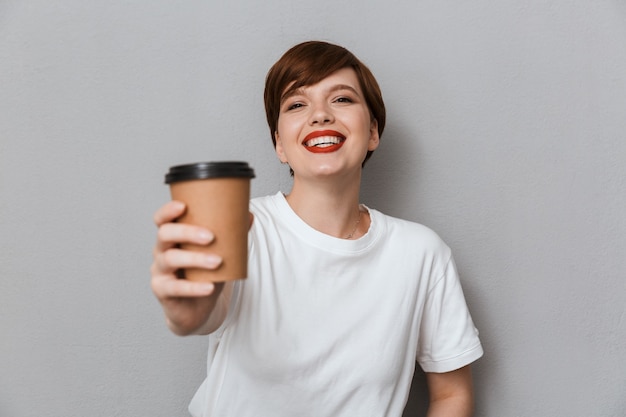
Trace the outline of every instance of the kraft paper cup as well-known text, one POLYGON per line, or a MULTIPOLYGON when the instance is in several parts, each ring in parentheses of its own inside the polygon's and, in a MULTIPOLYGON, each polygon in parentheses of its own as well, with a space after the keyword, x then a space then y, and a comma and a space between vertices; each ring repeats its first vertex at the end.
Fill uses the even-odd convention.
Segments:
POLYGON ((165 182, 170 188, 172 199, 185 202, 187 209, 177 222, 204 226, 216 236, 211 244, 203 246, 188 244, 181 245, 183 249, 219 255, 223 260, 221 265, 215 270, 188 268, 184 271, 185 278, 194 281, 221 282, 247 278, 248 233, 250 222, 249 212, 250 186, 251 179, 255 177, 253 169, 245 162, 203 162, 191 164, 172 166, 165 178, 165 182))

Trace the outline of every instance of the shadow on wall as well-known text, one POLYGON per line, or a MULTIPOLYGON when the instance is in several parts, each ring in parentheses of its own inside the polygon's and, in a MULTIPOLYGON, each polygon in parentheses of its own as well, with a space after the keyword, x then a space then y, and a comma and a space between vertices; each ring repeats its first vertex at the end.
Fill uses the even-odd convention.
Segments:
POLYGON ((374 153, 364 167, 361 194, 361 199, 363 203, 388 215, 404 218, 408 220, 416 221, 416 218, 409 218, 401 213, 411 212, 419 198, 421 187, 415 185, 421 183, 423 176, 420 172, 422 152, 418 149, 419 145, 416 133, 409 130, 395 123, 386 127, 378 149, 374 153))

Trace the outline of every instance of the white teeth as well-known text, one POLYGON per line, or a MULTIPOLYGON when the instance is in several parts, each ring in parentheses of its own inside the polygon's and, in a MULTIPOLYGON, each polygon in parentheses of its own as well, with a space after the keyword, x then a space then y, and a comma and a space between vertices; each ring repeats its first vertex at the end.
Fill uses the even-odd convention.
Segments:
POLYGON ((329 136, 321 136, 323 137, 318 137, 310 140, 305 143, 305 146, 311 147, 316 146, 329 146, 334 144, 338 144, 342 141, 339 137, 329 136))

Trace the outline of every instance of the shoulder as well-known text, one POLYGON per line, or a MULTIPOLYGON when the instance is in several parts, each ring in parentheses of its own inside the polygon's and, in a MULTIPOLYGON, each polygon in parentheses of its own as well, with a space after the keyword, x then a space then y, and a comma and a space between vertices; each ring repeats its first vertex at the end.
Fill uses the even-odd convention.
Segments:
POLYGON ((272 205, 276 199, 278 195, 279 194, 271 194, 273 195, 268 195, 252 198, 250 201, 250 205, 251 209, 263 209, 268 207, 268 205, 272 205))
POLYGON ((264 235, 271 232, 276 234, 277 228, 281 228, 289 214, 285 213, 285 209, 281 201, 285 197, 280 193, 257 197, 250 200, 250 211, 253 216, 253 221, 251 231, 253 236, 259 235, 264 235))
POLYGON ((276 194, 257 197, 250 200, 250 211, 257 217, 266 218, 271 217, 276 214, 279 209, 279 205, 278 198, 280 197, 279 193, 276 194))
POLYGON ((371 208, 370 211, 373 221, 381 223, 383 236, 383 239, 388 242, 396 242, 406 247, 421 248, 429 252, 437 253, 444 256, 450 256, 450 248, 443 240, 438 233, 429 227, 420 223, 387 215, 371 208))

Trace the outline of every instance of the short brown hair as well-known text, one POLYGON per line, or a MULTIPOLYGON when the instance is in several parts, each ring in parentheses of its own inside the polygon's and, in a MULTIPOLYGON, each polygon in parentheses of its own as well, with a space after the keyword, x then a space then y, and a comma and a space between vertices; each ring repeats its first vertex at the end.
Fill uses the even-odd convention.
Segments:
MULTIPOLYGON (((351 68, 355 71, 372 118, 377 121, 379 138, 381 137, 385 125, 386 113, 381 91, 376 79, 368 68, 348 50, 340 46, 320 41, 307 41, 294 46, 290 49, 272 66, 266 77, 264 96, 266 115, 274 147, 276 146, 275 133, 277 129, 280 107, 283 97, 299 88, 316 84, 333 73, 346 67, 351 68)), ((369 159, 373 151, 368 151, 364 162, 369 159)))

